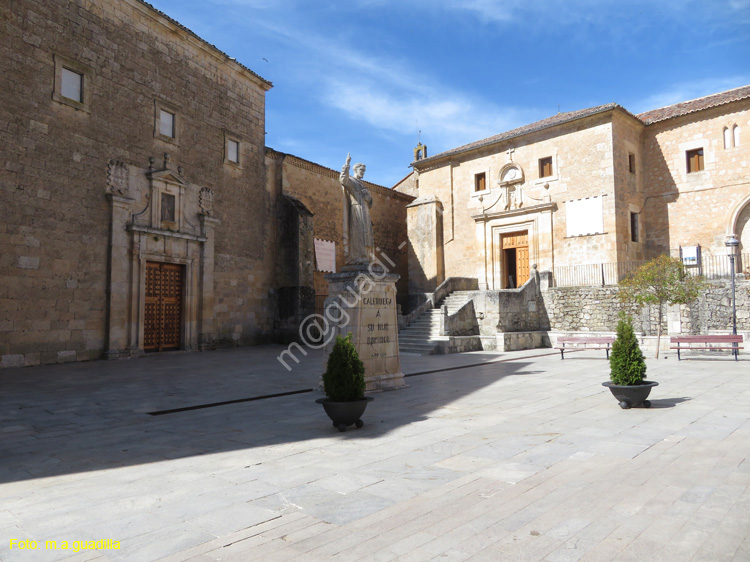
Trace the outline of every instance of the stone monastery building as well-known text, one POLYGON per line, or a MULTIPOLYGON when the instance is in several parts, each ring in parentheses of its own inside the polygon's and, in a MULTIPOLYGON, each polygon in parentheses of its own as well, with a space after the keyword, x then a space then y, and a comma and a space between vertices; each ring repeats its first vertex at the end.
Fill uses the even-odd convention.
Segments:
POLYGON ((413 251, 409 261, 410 292, 430 292, 447 277, 477 277, 480 290, 520 287, 528 278, 531 264, 553 272, 561 283, 567 270, 590 264, 607 265, 594 271, 615 284, 633 264, 663 253, 686 257, 698 247, 703 262, 726 254, 725 238, 734 233, 741 241, 740 252, 750 250, 750 86, 635 115, 616 103, 565 113, 414 162, 415 174, 395 188, 418 197, 409 207, 409 237, 413 251))
MULTIPOLYGON (((343 207, 337 171, 265 147, 265 95, 272 84, 141 0, 18 0, 0 3, 0 195, 0 368, 150 353, 294 340, 299 324, 326 296, 325 272, 343 266, 341 222, 343 207), (332 259, 321 260, 324 247, 332 259)), ((750 141, 750 86, 634 116, 615 104, 563 114, 440 154, 415 160, 413 174, 394 189, 368 184, 374 199, 372 216, 376 243, 400 276, 397 298, 407 313, 409 298, 431 292, 448 277, 474 277, 480 289, 499 290, 522 286, 534 264, 562 279, 564 267, 615 263, 615 270, 664 252, 700 247, 703 256, 724 253, 724 236, 733 233, 750 248, 750 141)))

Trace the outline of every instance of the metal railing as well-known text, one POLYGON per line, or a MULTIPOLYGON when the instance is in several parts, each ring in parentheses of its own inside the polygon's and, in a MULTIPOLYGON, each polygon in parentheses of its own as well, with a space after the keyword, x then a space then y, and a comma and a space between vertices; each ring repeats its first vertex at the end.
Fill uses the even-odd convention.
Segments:
MULTIPOLYGON (((689 274, 694 275, 701 275, 707 279, 718 279, 731 277, 731 269, 730 260, 728 255, 717 255, 703 254, 701 257, 701 265, 685 267, 689 274)), ((746 253, 735 256, 735 273, 742 273, 750 269, 750 254, 746 253)))
POLYGON ((629 261, 625 262, 602 263, 568 266, 557 266, 553 268, 554 285, 558 287, 575 286, 595 286, 616 285, 628 275, 646 262, 642 261, 629 261))
MULTIPOLYGON (((597 286, 616 285, 639 267, 648 262, 644 261, 628 261, 626 262, 602 263, 568 266, 557 266, 553 268, 554 287, 583 286, 597 286)), ((718 255, 702 254, 700 266, 687 266, 686 271, 691 275, 701 275, 707 279, 718 279, 731 277, 730 261, 728 255, 718 255)), ((735 273, 742 273, 746 271, 750 275, 750 253, 738 254, 735 260, 735 273)))

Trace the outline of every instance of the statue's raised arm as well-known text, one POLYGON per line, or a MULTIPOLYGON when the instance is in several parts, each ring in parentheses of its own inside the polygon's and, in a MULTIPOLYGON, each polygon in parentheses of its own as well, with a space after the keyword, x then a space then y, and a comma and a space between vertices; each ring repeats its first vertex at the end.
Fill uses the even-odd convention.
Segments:
POLYGON ((366 168, 364 164, 358 163, 353 166, 354 176, 349 175, 352 154, 348 153, 340 177, 344 198, 344 246, 347 265, 369 265, 374 248, 372 225, 370 218, 369 210, 372 205, 372 197, 362 179, 366 168))

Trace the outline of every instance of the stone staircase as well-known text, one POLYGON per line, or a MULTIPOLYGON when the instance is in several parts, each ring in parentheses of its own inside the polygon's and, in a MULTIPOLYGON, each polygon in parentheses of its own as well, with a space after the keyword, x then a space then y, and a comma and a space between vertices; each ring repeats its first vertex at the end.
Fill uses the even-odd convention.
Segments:
POLYGON ((470 291, 455 291, 446 297, 437 308, 429 309, 416 320, 399 332, 399 352, 426 355, 437 354, 441 353, 441 343, 450 341, 449 336, 440 336, 441 309, 443 305, 448 306, 448 314, 453 314, 470 300, 470 291))

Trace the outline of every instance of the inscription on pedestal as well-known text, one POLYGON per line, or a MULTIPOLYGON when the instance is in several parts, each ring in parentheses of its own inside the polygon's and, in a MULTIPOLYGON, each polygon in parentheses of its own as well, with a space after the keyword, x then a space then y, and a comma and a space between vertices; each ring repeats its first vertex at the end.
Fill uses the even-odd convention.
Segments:
POLYGON ((391 323, 383 320, 388 316, 388 310, 380 307, 393 305, 392 298, 363 298, 363 308, 373 308, 375 311, 375 321, 367 324, 365 327, 366 335, 366 344, 374 347, 370 354, 371 358, 387 356, 385 350, 380 350, 375 346, 392 343, 390 333, 393 327, 391 323))
POLYGON ((341 335, 352 332, 352 340, 365 367, 365 379, 368 390, 396 388, 404 385, 403 375, 401 371, 398 347, 398 326, 395 295, 395 282, 397 275, 368 276, 364 282, 355 272, 330 275, 326 277, 329 281, 329 302, 338 302, 341 309, 337 329, 341 335))

